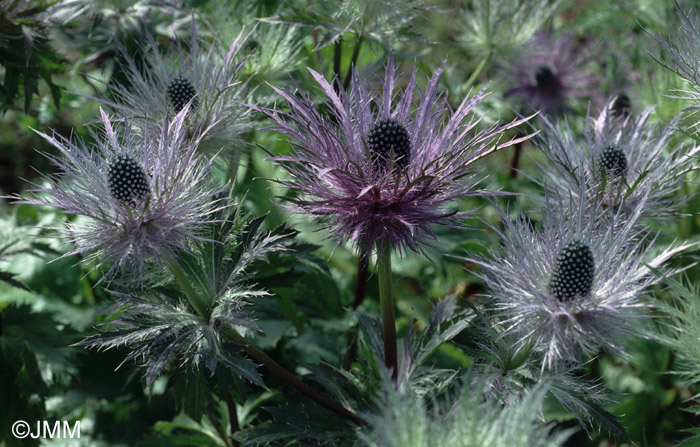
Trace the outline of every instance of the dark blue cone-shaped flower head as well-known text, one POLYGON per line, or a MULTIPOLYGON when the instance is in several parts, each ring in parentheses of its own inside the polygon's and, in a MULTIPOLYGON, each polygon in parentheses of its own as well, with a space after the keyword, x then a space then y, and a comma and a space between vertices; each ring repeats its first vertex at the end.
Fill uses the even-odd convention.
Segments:
POLYGON ((593 255, 589 246, 584 242, 578 239, 574 239, 563 247, 557 255, 554 269, 550 281, 549 288, 552 295, 561 301, 567 301, 575 299, 577 297, 587 297, 591 291, 594 277, 595 267, 593 255))
POLYGON ((150 193, 149 182, 145 171, 138 162, 128 155, 123 154, 118 156, 109 164, 108 177, 108 182, 110 191, 114 198, 123 203, 128 205, 133 206, 145 199, 150 193))
POLYGON ((613 145, 609 145, 600 154, 598 158, 598 164, 601 170, 601 176, 604 175, 609 179, 613 179, 623 177, 627 170, 627 159, 625 154, 622 149, 613 145))
POLYGON ((411 154, 411 144, 409 132, 404 125, 390 118, 377 121, 372 127, 367 135, 367 139, 370 155, 375 166, 385 166, 393 159, 400 168, 404 169, 409 165, 411 154))
POLYGON ((198 105, 197 93, 195 88, 191 82, 184 77, 178 76, 170 82, 167 89, 167 93, 169 97, 175 113, 179 113, 183 109, 185 105, 191 102, 191 108, 195 109, 198 105))

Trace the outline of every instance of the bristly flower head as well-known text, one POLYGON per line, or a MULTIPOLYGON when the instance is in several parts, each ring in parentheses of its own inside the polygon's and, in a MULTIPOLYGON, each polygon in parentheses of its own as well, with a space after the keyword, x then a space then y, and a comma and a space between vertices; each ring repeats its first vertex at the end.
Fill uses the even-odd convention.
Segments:
POLYGON ((188 45, 176 40, 164 53, 150 33, 146 34, 146 44, 141 48, 143 62, 139 62, 123 48, 121 48, 127 85, 115 84, 109 85, 114 101, 100 100, 107 104, 120 116, 125 116, 143 128, 156 129, 169 121, 185 107, 189 107, 185 122, 186 134, 201 140, 200 150, 216 153, 223 148, 230 152, 239 148, 242 134, 250 128, 249 109, 243 106, 248 94, 246 85, 238 80, 239 72, 246 59, 239 55, 247 39, 241 32, 227 49, 221 46, 219 42, 207 43, 198 37, 194 21, 191 30, 191 39, 188 45))
POLYGON ((18 197, 22 203, 55 207, 67 214, 77 214, 86 218, 75 219, 58 232, 74 243, 74 248, 66 254, 83 254, 97 266, 110 266, 105 275, 108 279, 118 270, 130 273, 141 279, 150 263, 171 255, 177 249, 183 247, 188 239, 197 237, 198 232, 215 206, 211 199, 216 190, 210 180, 209 172, 210 164, 199 159, 196 153, 197 141, 186 140, 184 123, 185 111, 178 115, 155 136, 148 132, 142 135, 132 133, 127 122, 113 128, 113 122, 102 110, 101 121, 104 131, 89 130, 95 142, 92 146, 82 141, 71 141, 57 134, 49 135, 37 132, 59 151, 59 156, 45 154, 60 174, 53 176, 43 176, 47 186, 37 186, 32 197, 18 197))
POLYGON ((473 162, 501 147, 505 147, 530 137, 491 146, 493 138, 525 121, 517 120, 503 126, 495 125, 485 130, 475 131, 480 120, 473 117, 472 110, 485 96, 484 90, 465 100, 453 112, 438 88, 442 67, 430 78, 427 88, 415 100, 416 76, 415 66, 405 91, 395 93, 396 73, 393 57, 389 58, 381 94, 371 88, 355 72, 348 92, 338 83, 332 85, 316 72, 311 72, 326 97, 325 104, 331 111, 330 119, 323 117, 310 97, 275 89, 289 104, 290 112, 273 109, 260 109, 276 122, 274 129, 289 137, 294 148, 292 155, 271 157, 273 161, 287 169, 292 178, 279 182, 297 193, 288 209, 317 217, 337 242, 352 241, 364 256, 381 247, 420 251, 427 238, 433 237, 429 224, 456 225, 462 218, 473 213, 445 209, 445 205, 459 197, 488 194, 475 188, 482 178, 469 168, 473 162))
POLYGON ((630 334, 639 334, 639 323, 646 305, 640 298, 646 287, 660 279, 652 270, 659 269, 666 260, 687 246, 666 249, 654 254, 644 242, 641 231, 636 223, 639 213, 624 219, 618 214, 613 219, 601 217, 602 210, 600 204, 591 204, 580 198, 567 200, 547 199, 543 214, 542 229, 535 229, 527 218, 511 219, 502 212, 505 229, 493 228, 502 238, 503 248, 492 253, 492 259, 475 259, 484 271, 483 277, 489 289, 489 294, 505 334, 512 334, 525 347, 532 345, 534 350, 543 354, 543 368, 558 368, 562 361, 579 361, 581 355, 595 354, 599 348, 623 354, 622 340, 630 334))
POLYGON ((566 198, 571 194, 588 196, 589 200, 600 199, 605 205, 628 215, 636 211, 643 200, 646 206, 640 211, 645 218, 667 218, 673 215, 687 199, 681 198, 678 193, 685 173, 698 167, 696 156, 700 148, 685 144, 673 144, 672 140, 681 116, 677 117, 665 127, 649 125, 649 119, 654 107, 647 109, 638 116, 619 116, 615 111, 616 100, 612 99, 596 119, 587 114, 586 121, 585 140, 577 138, 568 123, 543 121, 545 131, 540 136, 540 146, 548 159, 542 166, 546 185, 556 194, 566 198))
POLYGON ((520 53, 520 57, 503 67, 505 76, 509 79, 510 89, 505 92, 506 97, 513 96, 523 102, 525 106, 533 110, 539 110, 548 115, 555 115, 568 111, 571 101, 578 98, 590 96, 595 78, 586 72, 584 67, 587 61, 583 47, 573 36, 567 35, 554 36, 551 32, 540 31, 520 53))

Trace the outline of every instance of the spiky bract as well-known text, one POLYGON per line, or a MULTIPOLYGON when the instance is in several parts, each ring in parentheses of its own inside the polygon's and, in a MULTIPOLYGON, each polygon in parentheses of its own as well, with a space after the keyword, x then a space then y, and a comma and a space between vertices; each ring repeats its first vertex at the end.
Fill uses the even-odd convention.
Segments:
POLYGON ((615 100, 610 100, 598 117, 586 116, 585 138, 578 138, 567 122, 543 120, 544 130, 539 139, 540 147, 548 159, 541 167, 545 173, 543 183, 550 187, 553 193, 564 198, 584 194, 591 200, 600 200, 615 211, 619 210, 628 215, 638 210, 638 205, 643 202, 645 206, 641 211, 643 217, 656 219, 673 217, 688 198, 679 197, 678 191, 687 172, 698 167, 698 163, 695 159, 700 148, 687 144, 674 144, 673 136, 682 116, 677 117, 666 126, 652 125, 649 121, 654 108, 649 108, 639 115, 618 116, 614 111, 615 100))
POLYGON ((492 259, 474 259, 485 271, 481 275, 485 280, 502 329, 506 334, 513 334, 523 348, 529 344, 543 355, 543 368, 557 368, 564 361, 580 361, 582 355, 594 354, 601 348, 624 355, 623 341, 627 335, 640 333, 640 321, 645 316, 643 309, 648 305, 640 298, 648 286, 659 280, 656 270, 671 256, 687 246, 655 250, 643 242, 644 234, 637 223, 639 212, 630 218, 619 213, 612 217, 603 217, 604 209, 600 204, 591 204, 580 198, 567 201, 549 198, 543 211, 542 229, 537 229, 524 218, 513 220, 502 212, 504 228, 492 227, 502 238, 503 248, 492 251, 492 259), (575 273, 583 273, 582 281, 571 280, 569 288, 563 286, 563 269, 575 273), (581 256, 581 263, 562 260, 561 252, 575 252, 581 256), (587 276, 593 271, 592 280, 587 276))
POLYGON ((700 20, 697 16, 683 10, 676 1, 676 9, 680 18, 680 26, 674 36, 673 41, 666 41, 660 36, 652 35, 660 43, 663 49, 670 57, 672 61, 672 66, 661 59, 660 63, 680 76, 688 82, 690 89, 675 89, 676 97, 690 101, 694 115, 700 112, 700 20))
POLYGON ((498 59, 513 57, 535 34, 541 27, 553 14, 562 0, 478 0, 468 3, 463 12, 459 16, 460 34, 458 38, 459 43, 469 54, 488 59, 494 58, 498 59))
POLYGON ((592 86, 595 82, 595 78, 586 72, 584 66, 588 62, 585 50, 571 35, 554 36, 550 33, 540 31, 521 51, 518 56, 501 65, 503 73, 511 86, 505 93, 506 98, 512 96, 518 99, 530 110, 539 110, 548 115, 556 115, 567 111, 573 100, 591 95, 593 91, 592 86))
POLYGON ((183 111, 157 134, 146 133, 141 135, 132 133, 128 123, 117 123, 102 112, 100 123, 105 131, 90 129, 95 144, 88 144, 79 140, 69 140, 57 134, 49 135, 37 132, 58 151, 58 155, 45 154, 61 174, 54 176, 43 176, 46 186, 37 185, 32 196, 18 197, 21 202, 58 208, 63 213, 84 216, 66 223, 66 228, 59 229, 59 234, 70 240, 74 246, 66 255, 81 254, 98 266, 107 266, 106 277, 110 278, 118 269, 123 273, 122 278, 133 276, 141 280, 149 265, 172 255, 173 251, 184 247, 188 239, 198 237, 199 231, 216 205, 212 201, 212 195, 219 189, 211 182, 209 171, 211 163, 200 159, 196 153, 197 141, 186 140, 183 111))
POLYGON ((481 391, 486 384, 467 376, 459 396, 444 403, 435 397, 432 401, 425 397, 419 397, 410 389, 396 390, 387 385, 385 401, 380 403, 380 413, 371 417, 369 429, 360 434, 360 445, 370 447, 499 447, 525 446, 548 447, 561 446, 570 435, 570 431, 551 432, 551 428, 539 422, 537 409, 541 407, 545 393, 542 388, 536 388, 523 398, 512 396, 506 405, 481 391))
POLYGON ((297 96, 283 90, 275 89, 289 104, 290 112, 274 109, 258 109, 269 115, 277 125, 274 129, 289 137, 293 146, 293 154, 289 156, 276 156, 271 159, 286 169, 291 177, 279 182, 295 192, 287 209, 317 217, 337 242, 352 241, 364 255, 379 247, 394 247, 401 253, 406 249, 419 251, 428 238, 434 237, 429 224, 455 225, 474 211, 459 212, 444 207, 458 197, 488 194, 476 188, 481 178, 472 168, 471 164, 499 148, 509 146, 530 136, 496 145, 491 142, 502 133, 522 123, 523 119, 477 131, 479 120, 473 117, 472 110, 485 96, 484 90, 464 100, 453 112, 438 89, 442 67, 430 78, 427 88, 416 97, 416 67, 404 91, 396 93, 396 70, 392 56, 388 63, 381 93, 373 89, 355 73, 348 91, 338 84, 332 85, 316 72, 311 71, 326 98, 324 105, 330 110, 331 118, 323 117, 309 96, 297 96), (395 166, 405 160, 405 168, 388 170, 385 163, 376 163, 372 154, 372 130, 381 120, 390 120, 406 128, 410 145, 410 156, 404 160, 396 147, 386 162, 395 166))
POLYGON ((257 365, 239 354, 239 347, 231 345, 225 331, 232 326, 254 331, 260 330, 246 307, 251 299, 267 295, 266 291, 250 283, 249 279, 253 263, 266 260, 270 254, 286 250, 284 243, 296 234, 283 226, 273 231, 258 231, 265 216, 246 221, 239 208, 221 209, 207 223, 199 241, 192 243, 187 251, 179 251, 176 256, 193 288, 207 304, 204 310, 207 315, 200 315, 184 298, 181 293, 165 288, 113 293, 122 311, 117 319, 101 325, 101 331, 81 342, 85 346, 106 349, 122 346, 130 350, 124 361, 141 359, 146 367, 146 379, 149 387, 172 360, 177 358, 177 364, 197 368, 201 362, 213 373, 218 364, 222 364, 253 383, 264 387, 262 379, 256 370, 257 365))
POLYGON ((200 151, 215 153, 223 149, 235 161, 242 144, 241 135, 250 129, 250 110, 242 105, 248 100, 249 93, 247 85, 239 81, 239 72, 246 59, 240 54, 247 38, 241 32, 227 49, 219 42, 207 43, 198 36, 196 27, 193 22, 189 44, 177 40, 164 52, 152 35, 147 33, 145 43, 141 48, 141 63, 122 46, 123 67, 127 80, 125 84, 111 84, 110 89, 114 100, 99 99, 110 107, 119 115, 129 118, 143 129, 148 128, 152 132, 163 124, 168 122, 189 103, 189 109, 185 123, 187 134, 200 141, 200 151))

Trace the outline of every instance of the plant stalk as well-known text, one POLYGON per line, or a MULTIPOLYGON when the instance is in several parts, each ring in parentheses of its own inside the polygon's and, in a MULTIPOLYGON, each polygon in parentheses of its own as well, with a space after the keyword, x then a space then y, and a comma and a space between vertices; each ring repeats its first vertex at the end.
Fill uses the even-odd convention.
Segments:
POLYGON ((351 60, 348 66, 345 77, 343 81, 343 87, 346 91, 348 89, 352 76, 352 71, 354 66, 356 65, 359 54, 360 49, 363 41, 363 36, 359 36, 358 40, 354 46, 352 55, 351 56, 351 60))
POLYGON ((472 87, 478 77, 490 61, 492 56, 492 52, 489 52, 486 57, 484 57, 465 83, 464 89, 467 90, 472 87))
POLYGON ((397 342, 394 307, 391 284, 391 250, 385 246, 379 250, 377 267, 378 275, 380 298, 380 304, 382 321, 384 346, 384 358, 386 367, 392 371, 392 378, 395 383, 398 377, 397 342))
POLYGON ((353 422, 359 426, 363 426, 367 424, 363 419, 339 404, 322 395, 300 380, 256 346, 251 343, 242 336, 231 326, 222 327, 223 332, 235 343, 242 346, 245 351, 252 357, 267 368, 281 379, 297 389, 305 395, 334 413, 353 422))
POLYGON ((352 309, 356 310, 366 297, 366 289, 369 273, 369 257, 364 254, 358 255, 354 299, 352 309))
POLYGON ((177 262, 168 255, 163 256, 167 264, 177 283, 181 288, 190 303, 198 314, 207 321, 209 320, 208 304, 196 291, 187 278, 185 273, 177 262))
MULTIPOLYGON (((340 83, 340 75, 342 56, 342 37, 339 37, 337 42, 334 45, 334 52, 333 69, 334 75, 340 83)), ((335 81, 334 84, 335 86, 335 81)))

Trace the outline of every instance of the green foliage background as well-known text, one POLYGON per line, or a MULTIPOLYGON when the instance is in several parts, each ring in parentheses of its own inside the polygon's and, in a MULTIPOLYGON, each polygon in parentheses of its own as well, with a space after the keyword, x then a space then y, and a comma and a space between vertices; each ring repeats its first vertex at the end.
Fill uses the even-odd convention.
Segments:
MULTIPOLYGON (((406 71, 415 60, 424 78, 448 58, 443 84, 453 105, 458 104, 470 88, 490 84, 492 93, 482 113, 486 122, 513 117, 513 107, 502 96, 507 87, 500 66, 510 48, 493 36, 526 33, 526 29, 494 29, 482 34, 470 32, 468 17, 485 4, 439 0, 422 3, 405 1, 382 2, 383 10, 361 9, 372 2, 262 1, 252 7, 243 1, 187 1, 177 14, 155 8, 144 14, 138 2, 88 0, 61 24, 41 17, 54 2, 0 2, 0 193, 7 195, 25 190, 39 173, 53 169, 39 153, 54 151, 31 130, 53 129, 63 135, 89 136, 82 124, 97 116, 97 104, 86 96, 106 94, 105 82, 121 78, 114 41, 134 49, 145 25, 165 43, 183 29, 170 26, 193 15, 203 26, 207 38, 236 36, 242 26, 262 33, 268 27, 291 23, 292 39, 279 40, 294 57, 281 72, 249 70, 257 101, 275 101, 265 82, 309 91, 313 85, 307 66, 330 78, 336 72, 342 79, 353 62, 361 73, 379 73, 391 49, 406 71)), ((48 441, 14 439, 8 430, 14 420, 81 420, 83 438, 71 445, 110 446, 222 445, 221 432, 247 444, 296 435, 280 421, 300 417, 287 402, 300 402, 315 417, 295 422, 313 432, 332 434, 334 424, 343 425, 271 375, 265 375, 267 390, 254 387, 222 367, 215 375, 172 369, 147 390, 142 370, 135 363, 122 363, 126 353, 119 349, 97 352, 74 346, 106 318, 102 313, 111 298, 97 282, 100 275, 75 256, 60 258, 67 248, 43 229, 74 218, 41 208, 1 203, 0 214, 0 446, 59 445, 48 441)), ((285 222, 299 232, 293 252, 274 255, 269 263, 260 265, 254 282, 272 292, 251 307, 264 334, 253 341, 282 364, 298 373, 342 364, 359 383, 365 372, 355 350, 360 329, 357 317, 349 309, 353 305, 356 267, 351 246, 336 246, 308 220, 288 213, 274 204, 290 192, 273 187, 269 179, 283 176, 258 146, 272 153, 286 153, 290 147, 259 117, 237 177, 237 193, 245 210, 256 217, 268 213, 264 224, 271 229, 285 222)), ((590 108, 600 109, 602 99, 626 92, 635 112, 655 103, 654 121, 667 122, 688 104, 668 96, 672 90, 686 88, 685 82, 655 61, 669 62, 648 32, 672 37, 679 23, 673 2, 652 0, 561 1, 545 25, 568 30, 595 48, 586 69, 602 79, 590 108)), ((629 340, 629 360, 602 354, 584 365, 585 378, 597 380, 613 392, 613 403, 606 408, 617 417, 631 439, 619 441, 605 430, 585 433, 571 413, 552 399, 546 399, 544 418, 559 428, 578 427, 566 446, 678 446, 700 423, 690 398, 698 392, 692 363, 690 377, 673 374, 683 362, 676 353, 689 347, 651 340, 629 340)), ((474 219, 467 230, 436 228, 440 242, 429 249, 430 260, 412 253, 393 262, 399 334, 429 324, 433 304, 454 293, 461 307, 478 304, 484 285, 471 272, 475 266, 465 265, 449 255, 482 254, 499 242, 485 224, 474 219)), ((480 166, 490 175, 484 187, 522 193, 502 203, 533 210, 537 187, 522 175, 511 177, 512 149, 489 156, 480 166)), ((681 194, 692 197, 676 221, 661 228, 659 243, 700 240, 698 173, 688 174, 681 194)), ((434 352, 428 362, 436 368, 458 368, 470 366, 473 357, 451 342, 434 352)), ((695 253, 675 258, 675 267, 689 267, 686 273, 688 300, 697 299, 695 253)), ((360 311, 379 315, 377 278, 371 275, 360 311)), ((538 149, 526 143, 518 169, 536 177, 538 149)), ((485 220, 497 218, 493 208, 476 198, 461 202, 463 210, 479 207, 485 220)), ((578 103, 570 116, 571 124, 580 129, 588 104, 578 103)), ((655 291, 661 303, 673 304, 674 293, 661 286, 655 291)), ((692 130, 695 116, 689 116, 682 127, 692 130)), ((271 45, 276 37, 260 38, 259 45, 271 45)), ((695 136, 678 132, 679 143, 695 136)), ((697 437, 681 445, 700 445, 697 437)))

